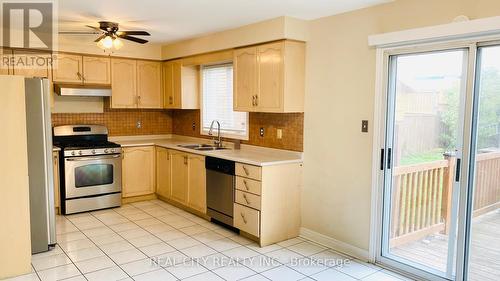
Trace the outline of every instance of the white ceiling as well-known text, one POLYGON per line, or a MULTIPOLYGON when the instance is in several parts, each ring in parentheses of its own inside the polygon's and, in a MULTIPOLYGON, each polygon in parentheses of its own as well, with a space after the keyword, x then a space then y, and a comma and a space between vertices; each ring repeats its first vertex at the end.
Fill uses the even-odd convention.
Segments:
POLYGON ((86 24, 97 26, 97 21, 106 20, 118 22, 122 30, 145 30, 151 33, 150 42, 165 43, 194 37, 282 16, 287 16, 309 20, 353 10, 390 1, 391 0, 60 0, 59 5, 59 31, 87 31, 86 24))

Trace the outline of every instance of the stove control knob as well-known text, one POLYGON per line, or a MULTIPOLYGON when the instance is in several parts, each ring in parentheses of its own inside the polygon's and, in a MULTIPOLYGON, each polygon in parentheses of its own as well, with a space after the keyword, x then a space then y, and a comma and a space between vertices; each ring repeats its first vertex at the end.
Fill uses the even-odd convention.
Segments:
POLYGON ((115 149, 111 148, 113 149, 110 149, 110 152, 113 153, 115 152, 115 149))
POLYGON ((75 156, 75 151, 72 151, 71 154, 73 156, 75 156))
POLYGON ((108 148, 104 149, 104 153, 108 153, 110 151, 107 149, 108 148))
POLYGON ((91 153, 94 154, 96 154, 96 150, 94 149, 92 149, 91 153))
POLYGON ((84 153, 82 151, 78 151, 78 154, 81 155, 84 153))

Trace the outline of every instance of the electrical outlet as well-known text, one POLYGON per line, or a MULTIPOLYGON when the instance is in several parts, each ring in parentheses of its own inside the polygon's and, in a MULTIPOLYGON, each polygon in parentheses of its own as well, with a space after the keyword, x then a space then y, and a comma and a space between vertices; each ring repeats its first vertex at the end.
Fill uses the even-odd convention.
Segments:
POLYGON ((277 129, 277 139, 282 139, 282 129, 277 129))
POLYGON ((140 120, 139 119, 136 123, 136 128, 140 129, 141 127, 142 129, 142 121, 140 120))
POLYGON ((260 129, 260 136, 263 137, 264 137, 264 129, 262 126, 260 129))
POLYGON ((196 123, 194 122, 192 122, 192 130, 195 131, 196 129, 196 123))
POLYGON ((368 131, 368 120, 362 120, 361 132, 367 133, 368 131))

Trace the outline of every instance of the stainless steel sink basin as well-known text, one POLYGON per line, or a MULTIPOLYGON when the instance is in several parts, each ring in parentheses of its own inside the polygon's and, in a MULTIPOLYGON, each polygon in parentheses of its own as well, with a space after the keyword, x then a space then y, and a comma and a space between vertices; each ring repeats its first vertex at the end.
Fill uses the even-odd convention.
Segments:
POLYGON ((191 149, 200 151, 204 151, 219 150, 227 149, 229 148, 223 147, 217 147, 213 145, 207 144, 188 144, 186 145, 178 145, 179 147, 191 149))

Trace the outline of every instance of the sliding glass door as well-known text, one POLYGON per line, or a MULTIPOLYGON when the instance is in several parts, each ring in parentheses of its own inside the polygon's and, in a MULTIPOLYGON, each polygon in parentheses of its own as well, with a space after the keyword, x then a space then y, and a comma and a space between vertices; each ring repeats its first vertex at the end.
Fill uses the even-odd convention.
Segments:
POLYGON ((500 280, 500 46, 488 46, 478 48, 478 61, 475 97, 475 107, 473 129, 470 193, 468 208, 468 234, 467 249, 469 254, 466 260, 468 266, 467 279, 477 281, 500 280))
POLYGON ((381 240, 378 262, 391 266, 427 280, 500 280, 500 45, 471 43, 461 48, 403 52, 387 54, 387 110, 385 116, 385 140, 380 163, 384 181, 381 240))
POLYGON ((438 276, 452 278, 455 273, 455 264, 457 221, 457 192, 459 185, 455 177, 462 153, 465 91, 466 87, 468 54, 467 49, 453 49, 441 51, 396 55, 391 56, 389 60, 388 107, 386 145, 384 213, 382 255, 396 263, 403 264, 416 270, 430 272, 438 276))

